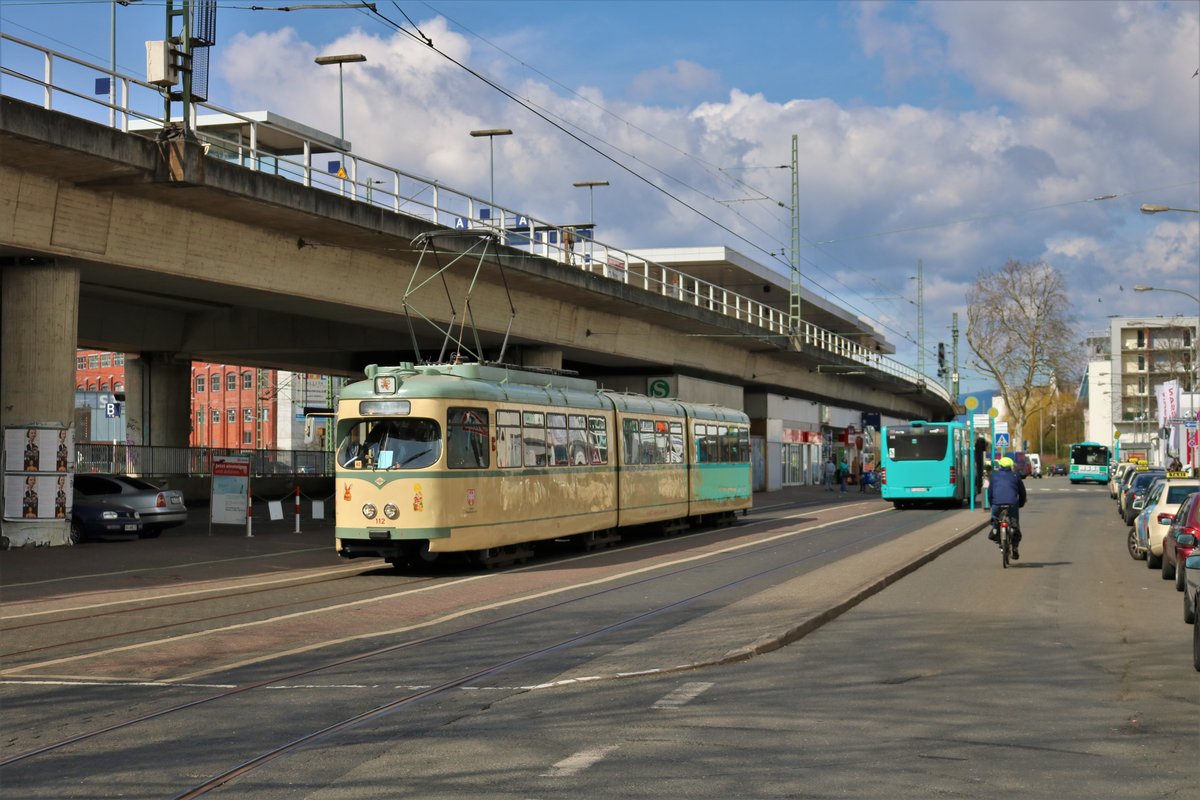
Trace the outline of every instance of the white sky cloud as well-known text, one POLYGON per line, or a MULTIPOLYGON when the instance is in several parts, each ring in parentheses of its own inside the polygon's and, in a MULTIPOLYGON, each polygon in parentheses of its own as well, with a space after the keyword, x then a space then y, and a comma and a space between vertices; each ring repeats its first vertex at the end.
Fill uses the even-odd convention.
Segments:
MULTIPOLYGON (((792 133, 800 136, 801 227, 805 275, 868 318, 912 317, 909 300, 873 301, 865 298, 912 293, 907 281, 919 257, 925 262, 927 299, 938 303, 926 325, 941 332, 952 310, 965 311, 965 293, 977 273, 1013 259, 1051 261, 1080 294, 1081 326, 1122 309, 1095 300, 1149 279, 1122 278, 1132 269, 1194 293, 1200 258, 1195 219, 1153 223, 1129 212, 1144 201, 1196 208, 1200 174, 1200 82, 1189 77, 1197 67, 1200 26, 1195 3, 976 2, 922 4, 912 11, 868 2, 861 7, 858 28, 864 53, 883 60, 895 82, 952 79, 975 89, 956 109, 918 102, 877 105, 798 96, 782 103, 740 88, 689 107, 669 105, 673 98, 711 96, 723 78, 703 63, 676 59, 656 65, 648 53, 645 70, 630 82, 631 97, 613 97, 581 85, 572 94, 528 70, 510 69, 508 88, 574 129, 646 180, 606 161, 423 46, 376 29, 355 31, 318 47, 289 30, 230 39, 218 65, 245 108, 265 107, 328 131, 336 127, 337 71, 311 63, 319 52, 364 52, 369 61, 345 67, 347 136, 361 154, 486 198, 489 160, 486 142, 466 135, 474 127, 509 127, 516 135, 496 140, 496 200, 550 222, 581 222, 588 212, 586 193, 570 186, 576 180, 606 179, 613 185, 594 193, 600 239, 625 247, 727 244, 765 263, 789 242, 791 187, 789 166, 792 133), (659 185, 752 242, 742 241, 648 186, 659 185), (1130 195, 1110 201, 1077 202, 1109 192, 1130 195), (771 199, 731 203, 761 192, 771 199)), ((496 53, 435 19, 419 23, 438 46, 463 63, 492 62, 496 53)))

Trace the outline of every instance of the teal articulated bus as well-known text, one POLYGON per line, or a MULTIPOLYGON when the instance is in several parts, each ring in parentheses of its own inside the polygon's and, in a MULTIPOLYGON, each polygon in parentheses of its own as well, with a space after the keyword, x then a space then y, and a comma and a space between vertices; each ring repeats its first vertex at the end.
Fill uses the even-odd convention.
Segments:
POLYGON ((1069 470, 1069 479, 1071 483, 1092 482, 1105 483, 1109 482, 1109 475, 1111 454, 1109 448, 1096 442, 1083 442, 1070 445, 1069 470))
POLYGON ((968 472, 972 455, 968 430, 963 423, 912 421, 905 425, 883 426, 881 433, 883 444, 881 458, 881 493, 883 498, 892 502, 898 510, 919 504, 934 503, 957 507, 969 498, 968 472))

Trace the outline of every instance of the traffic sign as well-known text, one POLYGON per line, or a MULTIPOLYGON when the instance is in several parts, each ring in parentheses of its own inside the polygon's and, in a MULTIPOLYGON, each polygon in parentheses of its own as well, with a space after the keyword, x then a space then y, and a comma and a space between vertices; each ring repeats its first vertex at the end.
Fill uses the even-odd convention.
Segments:
POLYGON ((973 411, 977 407, 979 403, 978 399, 974 396, 968 396, 964 402, 966 409, 973 411))
POLYGON ((1001 448, 1008 448, 1010 443, 1010 438, 1008 432, 995 432, 995 446, 1001 448))

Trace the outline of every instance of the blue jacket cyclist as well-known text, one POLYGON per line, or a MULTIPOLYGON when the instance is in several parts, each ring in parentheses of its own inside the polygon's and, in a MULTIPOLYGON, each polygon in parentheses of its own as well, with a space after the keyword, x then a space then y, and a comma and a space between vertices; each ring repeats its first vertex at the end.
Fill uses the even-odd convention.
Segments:
POLYGON ((1027 496, 1022 477, 1013 470, 1014 462, 1010 457, 1003 457, 997 463, 989 484, 989 501, 991 505, 993 528, 989 538, 995 541, 999 539, 995 526, 999 518, 999 509, 1001 505, 1010 505, 1009 518, 1012 523, 1012 559, 1019 559, 1018 546, 1021 540, 1021 533, 1019 523, 1019 509, 1026 504, 1027 496))

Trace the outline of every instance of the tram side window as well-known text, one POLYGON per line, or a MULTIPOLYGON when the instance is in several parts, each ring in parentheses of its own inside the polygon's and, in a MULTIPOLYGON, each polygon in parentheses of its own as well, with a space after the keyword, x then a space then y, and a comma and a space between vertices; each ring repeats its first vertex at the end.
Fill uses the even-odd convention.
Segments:
POLYGON ((624 460, 626 464, 634 464, 641 463, 640 451, 641 451, 639 428, 639 421, 634 419, 625 419, 623 423, 623 432, 624 460))
POLYGON ((569 465, 568 450, 567 418, 565 414, 550 413, 546 415, 546 426, 549 448, 547 455, 549 464, 556 466, 569 465))
POLYGON ((695 441, 698 461, 702 463, 719 463, 721 459, 717 426, 698 423, 695 426, 695 441))
POLYGON ((737 459, 739 463, 749 463, 751 460, 751 446, 749 429, 745 427, 738 427, 739 458, 737 459))
POLYGON ((523 415, 524 467, 547 466, 547 446, 545 420, 545 413, 525 411, 523 415))
POLYGON ((738 428, 731 426, 720 426, 720 435, 722 443, 721 448, 724 463, 734 463, 740 461, 738 445, 738 428))
POLYGON ((591 447, 592 463, 605 465, 609 463, 607 420, 602 417, 588 417, 588 430, 591 447))
POLYGON ((488 410, 481 408, 460 408, 450 407, 447 416, 447 468, 455 469, 487 468, 489 464, 489 425, 488 410))
POLYGON ((498 466, 502 468, 522 467, 521 420, 520 412, 507 410, 496 410, 496 422, 497 440, 496 445, 498 466))
POLYGON ((659 444, 659 437, 658 426, 661 425, 663 429, 661 435, 663 444, 665 445, 665 423, 656 423, 652 420, 640 420, 640 427, 640 463, 647 464, 656 464, 664 462, 663 451, 659 444))
POLYGON ((567 432, 568 440, 567 448, 569 465, 576 466, 586 465, 590 462, 587 431, 587 417, 583 415, 568 415, 568 428, 567 432))
POLYGON ((684 447, 683 428, 681 423, 672 421, 669 425, 669 441, 667 453, 667 462, 676 464, 683 463, 684 459, 684 447))

